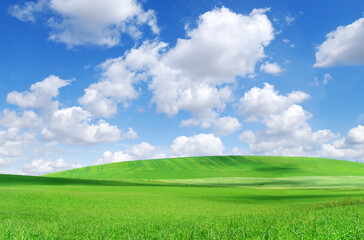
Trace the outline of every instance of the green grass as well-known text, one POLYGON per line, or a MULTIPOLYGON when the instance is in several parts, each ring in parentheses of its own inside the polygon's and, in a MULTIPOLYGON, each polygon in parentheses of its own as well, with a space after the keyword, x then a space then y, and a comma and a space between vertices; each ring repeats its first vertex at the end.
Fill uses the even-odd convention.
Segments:
POLYGON ((364 164, 326 159, 295 158, 243 157, 226 157, 227 164, 221 164, 225 157, 179 158, 175 164, 172 159, 120 163, 89 167, 48 175, 57 177, 39 177, 8 175, 0 175, 0 239, 364 239, 364 164), (82 179, 59 178, 71 175, 82 179), (166 173, 169 168, 171 173, 166 173))
POLYGON ((290 157, 273 157, 251 156, 214 156, 210 157, 198 157, 176 158, 135 161, 114 163, 94 166, 54 173, 45 176, 68 178, 91 179, 107 179, 111 180, 134 179, 186 179, 205 178, 228 177, 265 177, 269 178, 274 177, 313 176, 364 176, 364 164, 355 162, 318 158, 290 157))

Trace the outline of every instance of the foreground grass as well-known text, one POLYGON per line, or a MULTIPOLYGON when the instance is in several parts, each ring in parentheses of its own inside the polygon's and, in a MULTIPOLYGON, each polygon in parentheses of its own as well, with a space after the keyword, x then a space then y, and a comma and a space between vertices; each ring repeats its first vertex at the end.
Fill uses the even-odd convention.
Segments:
POLYGON ((250 239, 364 239, 364 190, 359 188, 355 189, 289 189, 286 185, 284 189, 256 189, 254 185, 241 187, 227 187, 176 185, 156 185, 144 186, 139 183, 126 182, 94 181, 70 179, 56 179, 37 177, 9 176, 0 176, 0 239, 250 239))
POLYGON ((337 160, 312 158, 221 156, 137 161, 100 165, 51 174, 46 177, 0 175, 0 239, 364 239, 364 164, 337 160))

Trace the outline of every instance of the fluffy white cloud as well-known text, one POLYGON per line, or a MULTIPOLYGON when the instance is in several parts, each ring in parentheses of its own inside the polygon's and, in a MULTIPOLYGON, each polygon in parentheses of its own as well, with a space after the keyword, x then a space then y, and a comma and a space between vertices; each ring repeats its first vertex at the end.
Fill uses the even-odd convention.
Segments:
POLYGON ((229 117, 221 117, 223 118, 219 118, 215 123, 213 131, 216 135, 220 136, 224 136, 232 134, 241 128, 241 124, 239 122, 237 118, 229 117))
POLYGON ((319 156, 339 159, 343 159, 360 161, 364 161, 364 126, 358 125, 357 127, 350 129, 346 137, 341 138, 331 143, 324 144, 318 153, 319 156))
POLYGON ((34 143, 36 138, 34 134, 33 133, 25 132, 23 133, 18 130, 20 129, 10 128, 8 130, 4 131, 0 131, 0 157, 18 157, 22 155, 30 145, 34 143))
POLYGON ((266 116, 270 114, 279 114, 294 104, 300 103, 309 98, 310 96, 304 92, 296 91, 292 92, 285 96, 283 95, 279 95, 278 91, 275 90, 273 85, 265 83, 263 88, 255 87, 245 93, 243 97, 240 100, 240 104, 239 108, 244 117, 246 117, 250 120, 256 120, 261 117, 266 116))
POLYGON ((157 149, 156 148, 156 147, 146 142, 143 142, 139 144, 134 146, 130 149, 129 149, 122 151, 118 151, 113 153, 109 151, 105 151, 102 158, 98 159, 94 164, 101 164, 117 162, 136 160, 139 160, 155 158, 162 158, 166 156, 162 154, 156 154, 157 149))
POLYGON ((255 87, 244 94, 240 101, 241 105, 240 108, 244 116, 248 117, 248 120, 256 120, 263 124, 266 128, 254 132, 250 130, 243 132, 239 138, 250 145, 250 153, 254 154, 273 155, 312 155, 320 149, 321 145, 337 136, 328 130, 321 130, 313 132, 307 121, 313 116, 306 111, 298 104, 306 99, 310 96, 302 92, 291 92, 287 96, 279 95, 272 85, 266 84, 262 89, 255 87))
POLYGON ((42 137, 47 140, 64 142, 69 144, 78 145, 86 145, 107 142, 114 142, 120 139, 121 131, 116 127, 100 119, 97 123, 91 123, 91 114, 80 107, 70 107, 54 111, 50 117, 46 126, 41 133, 42 137))
POLYGON ((364 64, 364 50, 362 44, 364 41, 364 18, 361 18, 346 26, 339 26, 336 30, 329 33, 326 36, 327 39, 317 48, 316 57, 316 63, 313 65, 316 67, 328 67, 340 64, 347 65, 364 64))
POLYGON ((215 136, 212 134, 199 134, 191 137, 181 136, 174 139, 173 143, 170 147, 170 151, 171 155, 178 157, 191 156, 195 156, 218 155, 222 155, 224 147, 220 138, 215 136))
MULTIPOLYGON (((35 134, 40 134, 44 140, 59 142, 74 145, 87 145, 105 142, 115 142, 121 138, 121 131, 115 126, 111 125, 103 120, 98 120, 96 123, 92 121, 93 117, 91 113, 77 106, 66 108, 59 108, 59 102, 55 99, 59 94, 59 88, 70 84, 70 80, 62 80, 55 76, 50 76, 44 80, 31 85, 30 90, 22 93, 16 92, 12 92, 8 94, 7 101, 22 108, 40 109, 39 113, 29 110, 23 111, 22 116, 16 112, 5 109, 0 119, 0 123, 7 128, 20 129, 27 128, 35 134)), ((131 128, 122 136, 126 138, 133 138, 137 137, 137 133, 131 128)))
POLYGON ((31 85, 30 91, 26 91, 21 93, 16 91, 10 92, 7 96, 7 103, 14 104, 22 108, 28 108, 39 109, 43 111, 52 111, 58 108, 59 102, 53 99, 59 95, 59 89, 70 84, 71 80, 63 80, 56 76, 52 75, 41 81, 31 85))
POLYGON ((229 155, 245 155, 245 154, 240 148, 236 147, 235 147, 230 151, 229 155))
POLYGON ((260 70, 260 71, 264 71, 263 72, 275 75, 277 75, 283 72, 284 70, 276 63, 271 63, 266 61, 265 63, 261 65, 260 70))
POLYGON ((32 129, 37 128, 43 125, 43 119, 37 115, 34 111, 24 111, 20 117, 16 111, 12 111, 8 109, 4 109, 2 115, 0 119, 0 124, 8 128, 18 128, 16 129, 28 128, 32 129))
POLYGON ((359 126, 350 130, 349 131, 345 139, 345 143, 349 145, 357 145, 364 144, 364 126, 359 125, 359 126))
POLYGON ((170 117, 182 110, 190 112, 199 118, 206 119, 214 117, 225 108, 226 103, 233 100, 231 87, 227 84, 235 83, 237 76, 244 76, 254 73, 256 63, 264 57, 264 49, 274 37, 272 24, 264 13, 269 9, 254 9, 248 16, 235 13, 223 7, 205 13, 199 17, 198 23, 196 28, 188 30, 186 39, 178 39, 176 46, 169 49, 167 44, 159 41, 145 42, 139 48, 135 48, 125 53, 123 57, 109 60, 112 64, 104 68, 106 74, 111 66, 123 73, 102 80, 86 89, 86 94, 80 99, 80 103, 86 106, 89 111, 100 116, 110 116, 116 112, 116 103, 137 98, 137 93, 134 85, 143 78, 150 79, 149 89, 153 91, 152 102, 156 104, 157 111, 165 113, 170 117), (119 89, 116 94, 112 94, 112 89, 119 89))
POLYGON ((257 61, 264 57, 264 47, 267 46, 274 37, 272 24, 264 13, 269 9, 255 9, 247 16, 235 13, 224 7, 221 7, 205 13, 199 17, 198 26, 194 29, 187 31, 188 39, 178 39, 176 46, 167 53, 164 60, 168 65, 187 73, 192 79, 197 78, 206 83, 214 83, 216 84, 234 81, 234 76, 244 76, 254 72, 255 65, 257 61))
POLYGON ((144 11, 139 3, 135 0, 40 0, 34 2, 27 1, 22 5, 15 5, 9 8, 9 13, 20 20, 25 21, 36 21, 36 15, 41 13, 47 18, 46 22, 51 29, 49 39, 58 42, 64 43, 69 47, 81 45, 95 45, 111 47, 119 43, 123 32, 134 38, 139 38, 142 34, 138 27, 144 24, 149 25, 153 33, 158 34, 159 30, 155 14, 153 10, 144 11))
POLYGON ((132 128, 130 126, 127 132, 123 134, 123 137, 129 139, 134 139, 138 138, 138 136, 137 132, 132 128))
POLYGON ((88 110, 96 116, 100 116, 109 117, 117 112, 117 103, 122 102, 127 106, 127 101, 132 100, 137 98, 138 94, 133 85, 144 79, 144 74, 139 74, 129 70, 129 66, 127 62, 125 62, 123 58, 118 58, 114 59, 110 59, 101 64, 100 67, 103 71, 101 80, 99 82, 92 84, 85 90, 85 94, 79 100, 79 104, 86 106, 88 110))
POLYGON ((224 136, 232 134, 241 128, 241 125, 238 119, 229 116, 220 118, 219 117, 217 113, 212 112, 211 114, 205 116, 201 116, 198 118, 192 118, 181 121, 180 126, 182 127, 195 126, 199 126, 204 129, 211 128, 212 126, 213 130, 212 128, 213 133, 219 136, 224 136))
POLYGON ((264 12, 267 10, 253 10, 249 16, 235 13, 223 7, 207 12, 199 17, 197 28, 187 31, 188 39, 178 39, 176 46, 164 54, 161 58, 161 63, 151 70, 153 81, 149 87, 155 92, 152 101, 156 103, 158 112, 163 112, 171 116, 182 110, 190 111, 195 115, 204 118, 210 116, 215 111, 222 111, 225 107, 226 103, 232 100, 232 92, 230 88, 222 85, 234 82, 236 76, 245 76, 254 72, 256 62, 264 57, 264 48, 273 38, 273 27, 264 12))
POLYGON ((33 160, 31 163, 27 163, 23 165, 23 171, 28 174, 35 175, 39 175, 46 174, 51 172, 62 171, 75 168, 79 168, 83 166, 79 164, 69 164, 63 159, 61 158, 55 161, 46 161, 42 159, 33 160))

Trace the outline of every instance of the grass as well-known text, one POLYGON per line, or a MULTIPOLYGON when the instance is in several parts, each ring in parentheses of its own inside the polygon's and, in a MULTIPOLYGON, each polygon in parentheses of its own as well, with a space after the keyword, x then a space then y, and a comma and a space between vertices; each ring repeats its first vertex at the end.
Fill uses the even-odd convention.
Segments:
POLYGON ((176 158, 135 161, 114 163, 87 167, 83 168, 48 174, 47 176, 66 178, 91 179, 107 179, 111 180, 134 179, 186 179, 205 178, 228 177, 281 177, 304 176, 364 176, 364 164, 355 162, 318 158, 290 157, 273 157, 251 156, 214 156, 210 157, 198 157, 176 158))
MULTIPOLYGON (((255 168, 252 162, 243 172, 238 165, 226 164, 223 172, 213 170, 217 168, 200 167, 203 177, 195 177, 199 170, 195 168, 193 173, 188 173, 188 169, 181 169, 182 158, 175 164, 168 166, 173 160, 162 160, 165 169, 155 170, 163 172, 167 168, 179 173, 167 179, 167 173, 162 174, 163 178, 155 178, 154 170, 139 167, 140 171, 131 170, 130 166, 141 165, 155 166, 155 164, 144 161, 140 163, 132 162, 102 165, 105 176, 99 174, 97 178, 111 180, 92 180, 99 166, 88 167, 89 177, 85 173, 86 169, 81 169, 53 174, 60 176, 72 173, 89 179, 79 179, 6 175, 0 175, 0 239, 364 239, 364 179, 363 164, 348 162, 302 158, 296 169, 302 169, 302 174, 298 170, 285 172, 281 168, 293 168, 292 158, 277 159, 263 158, 261 162, 257 156, 254 161, 259 163, 255 168), (278 170, 260 171, 261 168, 273 168, 278 170), (242 173, 248 172, 248 176, 242 175, 237 176, 237 172, 242 173), (324 175, 313 175, 323 170, 324 175), (322 166, 328 162, 327 167, 324 172, 322 166), (251 176, 254 170, 257 176, 251 176), (220 173, 227 174, 221 177, 220 173), (317 168, 314 161, 317 160, 317 168)), ((204 161, 203 158, 188 158, 189 166, 197 166, 204 161)), ((222 157, 218 157, 215 164, 221 166, 222 157)), ((228 161, 241 162, 236 158, 227 157, 228 161)), ((213 166, 213 158, 209 157, 209 166, 213 166)))

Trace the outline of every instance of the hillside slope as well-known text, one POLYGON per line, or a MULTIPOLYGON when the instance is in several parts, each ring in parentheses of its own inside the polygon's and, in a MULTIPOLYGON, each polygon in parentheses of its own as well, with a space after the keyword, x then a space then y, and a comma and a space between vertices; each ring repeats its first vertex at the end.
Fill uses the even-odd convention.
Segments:
POLYGON ((364 163, 318 158, 296 157, 280 157, 258 156, 211 156, 209 157, 196 157, 176 158, 145 160, 122 162, 92 166, 48 174, 44 176, 63 178, 94 179, 112 180, 135 179, 190 179, 207 178, 230 177, 248 177, 267 178, 305 176, 364 176, 364 163))
POLYGON ((76 179, 60 178, 52 177, 34 176, 14 175, 4 174, 0 174, 0 188, 3 187, 30 186, 28 187, 41 186, 43 185, 48 186, 54 185, 61 186, 130 186, 141 185, 141 184, 122 181, 95 180, 81 179, 76 179))

